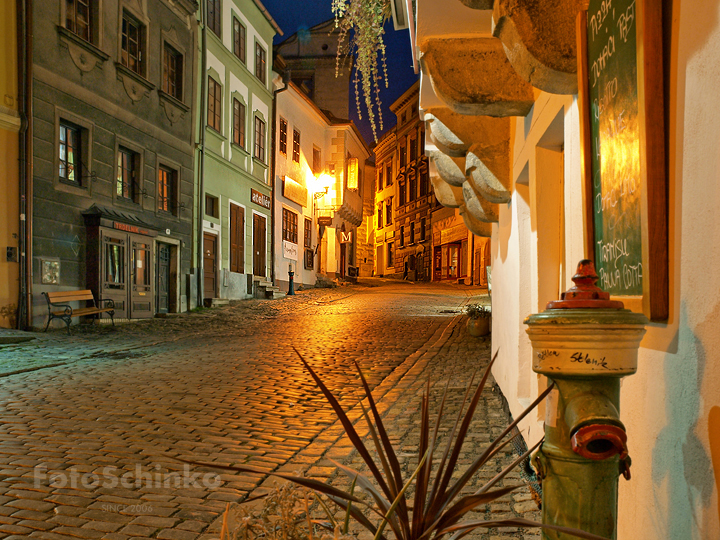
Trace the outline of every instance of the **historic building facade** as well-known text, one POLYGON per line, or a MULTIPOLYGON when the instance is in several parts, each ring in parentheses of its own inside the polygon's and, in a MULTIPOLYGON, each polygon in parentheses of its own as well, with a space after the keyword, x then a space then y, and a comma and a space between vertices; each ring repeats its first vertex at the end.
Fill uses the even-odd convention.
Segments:
POLYGON ((194 85, 198 4, 193 0, 178 0, 172 3, 161 0, 60 0, 34 3, 33 102, 33 126, 32 295, 33 325, 44 324, 48 308, 40 292, 91 288, 96 298, 115 300, 115 318, 137 319, 187 309, 186 275, 190 272, 192 242, 194 85))
POLYGON ((203 13, 205 29, 199 60, 201 76, 198 80, 198 145, 196 174, 197 212, 201 217, 195 222, 196 266, 201 274, 196 286, 202 290, 202 300, 246 298, 253 295, 256 282, 269 280, 271 272, 271 182, 270 178, 273 101, 271 67, 272 43, 275 33, 282 32, 260 2, 252 0, 204 0, 206 4, 203 13))

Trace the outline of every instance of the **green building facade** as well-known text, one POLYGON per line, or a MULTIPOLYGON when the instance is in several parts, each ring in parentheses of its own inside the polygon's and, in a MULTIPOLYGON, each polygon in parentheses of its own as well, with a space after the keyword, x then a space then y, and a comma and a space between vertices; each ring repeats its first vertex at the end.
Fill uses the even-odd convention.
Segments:
POLYGON ((271 59, 273 38, 280 29, 259 1, 249 0, 204 0, 200 15, 202 29, 199 41, 199 73, 205 73, 198 80, 198 119, 196 161, 195 279, 191 286, 198 299, 242 299, 253 295, 253 280, 269 280, 271 265, 271 194, 270 175, 273 102, 271 59))

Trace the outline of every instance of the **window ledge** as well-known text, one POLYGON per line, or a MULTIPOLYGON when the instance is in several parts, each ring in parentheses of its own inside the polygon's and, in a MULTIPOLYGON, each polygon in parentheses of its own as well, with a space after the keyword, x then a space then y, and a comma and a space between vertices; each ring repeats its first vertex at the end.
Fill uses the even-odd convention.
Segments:
POLYGON ((253 158, 253 162, 254 162, 262 167, 266 169, 268 168, 268 164, 265 163, 258 158, 254 157, 253 158))
POLYGON ((126 92, 132 101, 136 102, 140 101, 143 97, 148 96, 150 92, 155 88, 155 85, 143 77, 122 64, 117 62, 115 62, 118 80, 122 82, 126 92))
POLYGON ((87 41, 70 31, 66 28, 58 25, 57 28, 60 38, 61 43, 65 44, 72 60, 78 69, 84 72, 89 72, 93 70, 97 64, 102 64, 111 57, 93 44, 87 41))
POLYGON ((249 154, 248 150, 243 146, 233 142, 231 142, 232 148, 235 149, 236 149, 241 152, 245 155, 248 156, 249 154))

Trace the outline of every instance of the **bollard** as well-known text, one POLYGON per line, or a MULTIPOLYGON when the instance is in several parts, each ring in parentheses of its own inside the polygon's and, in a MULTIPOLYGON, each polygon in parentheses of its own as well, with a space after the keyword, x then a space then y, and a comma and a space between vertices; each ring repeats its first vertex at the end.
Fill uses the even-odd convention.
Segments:
POLYGON ((293 267, 291 263, 289 265, 289 272, 288 270, 289 278, 289 286, 287 295, 295 295, 294 284, 294 276, 293 267))

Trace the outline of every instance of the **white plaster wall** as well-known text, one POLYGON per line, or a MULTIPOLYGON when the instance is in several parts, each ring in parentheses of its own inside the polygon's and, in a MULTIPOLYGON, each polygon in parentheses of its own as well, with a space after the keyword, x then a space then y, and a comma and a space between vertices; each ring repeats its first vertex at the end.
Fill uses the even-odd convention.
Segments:
MULTIPOLYGON (((720 538, 720 364, 711 352, 720 350, 720 203, 720 109, 717 105, 717 89, 720 85, 720 1, 688 0, 674 5, 670 78, 670 219, 670 319, 667 324, 651 324, 640 348, 638 373, 623 380, 620 415, 628 430, 632 467, 632 481, 620 480, 618 540, 712 540, 720 538)), ((543 245, 532 245, 544 221, 536 220, 535 229, 526 222, 525 211, 527 187, 516 184, 511 204, 500 207, 500 220, 493 238, 493 349, 500 348, 500 359, 492 371, 516 415, 526 403, 521 386, 525 372, 530 370, 527 342, 522 319, 542 303, 543 293, 539 287, 537 257, 543 245), (530 264, 530 283, 524 283, 530 264)), ((535 147, 560 109, 564 119, 564 218, 559 287, 567 290, 577 263, 584 255, 577 102, 570 98, 541 94, 529 117, 517 119, 513 148, 513 179, 521 182, 527 173, 529 186, 541 176, 535 147)), ((532 443, 541 435, 537 416, 523 424, 523 432, 532 443)), ((537 379, 531 379, 531 396, 537 395, 537 379)), ((529 211, 537 218, 537 210, 530 201, 529 211)))

